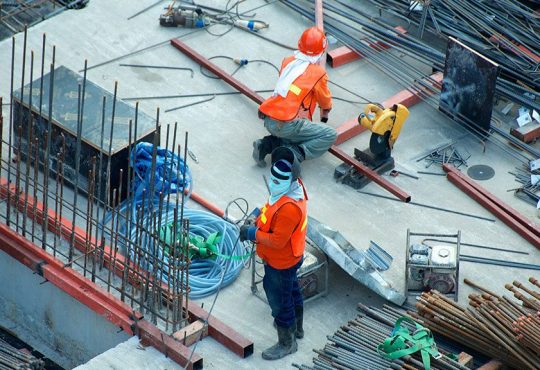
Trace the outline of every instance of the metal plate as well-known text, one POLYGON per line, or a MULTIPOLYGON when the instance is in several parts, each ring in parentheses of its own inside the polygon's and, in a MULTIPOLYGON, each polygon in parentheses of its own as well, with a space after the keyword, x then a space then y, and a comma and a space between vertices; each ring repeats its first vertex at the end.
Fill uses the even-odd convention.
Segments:
POLYGON ((495 172, 493 168, 489 166, 485 165, 475 165, 468 168, 467 172, 468 176, 476 180, 487 180, 492 178, 495 174, 495 172))

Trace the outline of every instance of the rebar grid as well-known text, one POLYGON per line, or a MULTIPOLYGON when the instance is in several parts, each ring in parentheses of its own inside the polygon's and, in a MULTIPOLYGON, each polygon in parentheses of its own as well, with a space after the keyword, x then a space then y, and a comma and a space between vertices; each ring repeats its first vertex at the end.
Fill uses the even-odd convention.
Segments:
MULTIPOLYGON (((152 322, 174 332, 187 324, 187 280, 189 261, 189 220, 183 218, 184 194, 172 196, 156 186, 152 180, 144 191, 142 202, 135 199, 133 186, 135 173, 130 166, 118 172, 119 184, 113 189, 110 181, 115 112, 118 84, 115 83, 111 124, 111 131, 106 150, 103 145, 105 115, 102 114, 100 154, 89 159, 90 168, 87 174, 80 173, 81 155, 81 131, 83 124, 86 81, 86 61, 82 80, 78 86, 77 109, 76 164, 74 169, 67 165, 66 137, 60 134, 60 150, 55 153, 52 149, 52 112, 54 92, 55 48, 50 63, 48 113, 43 108, 46 39, 43 35, 41 66, 41 83, 39 89, 33 86, 34 52, 27 56, 26 47, 27 34, 25 29, 24 36, 19 100, 14 100, 15 77, 14 66, 16 41, 12 39, 11 99, 9 120, 3 121, 0 113, 0 199, 0 220, 14 230, 64 263, 64 267, 76 270, 142 313, 152 322), (167 246, 159 233, 165 223, 174 223, 172 241, 167 246), (18 119, 14 119, 14 110, 25 111, 38 104, 38 112, 17 115, 18 119), (43 134, 37 130, 38 120, 45 120, 47 128, 43 134), (32 92, 39 90, 39 97, 23 93, 28 87, 32 92), (70 180, 66 175, 67 170, 75 171, 75 180, 70 180), (82 174, 87 179, 83 189, 79 179, 82 174), (25 86, 25 77, 29 77, 29 85, 25 86), (101 200, 103 187, 106 198, 101 200), (25 69, 29 58, 29 72, 25 69), (158 197, 150 197, 158 192, 158 197), (107 169, 103 174, 101 168, 107 169)), ((138 104, 133 119, 129 120, 128 158, 132 158, 131 150, 142 135, 137 133, 138 104)), ((167 125, 167 139, 164 148, 181 156, 181 146, 176 144, 177 124, 167 125), (171 125, 174 132, 173 140, 169 140, 171 125)), ((152 157, 152 174, 155 168, 160 125, 158 108, 152 157)), ((176 166, 176 178, 185 180, 186 174, 176 166)), ((173 161, 169 160, 165 164, 169 169, 167 176, 172 177, 173 161)), ((186 132, 183 157, 186 158, 188 137, 186 132)), ((103 96, 103 112, 107 102, 103 96)))

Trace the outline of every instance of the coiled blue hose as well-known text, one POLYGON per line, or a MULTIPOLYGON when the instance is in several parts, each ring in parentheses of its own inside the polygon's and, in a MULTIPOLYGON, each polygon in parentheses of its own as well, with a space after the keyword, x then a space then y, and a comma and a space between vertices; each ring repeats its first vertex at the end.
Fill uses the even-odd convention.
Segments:
MULTIPOLYGON (((170 280, 169 267, 169 255, 163 250, 164 242, 156 243, 155 235, 163 228, 171 225, 174 229, 178 220, 174 220, 176 203, 163 201, 160 214, 158 215, 160 191, 166 201, 168 192, 175 193, 178 197, 184 189, 192 190, 193 181, 189 170, 182 159, 170 151, 158 147, 157 154, 154 180, 154 194, 145 194, 145 189, 150 189, 152 150, 152 145, 147 143, 139 143, 132 158, 131 164, 136 163, 133 198, 128 205, 125 201, 119 209, 124 212, 131 206, 131 228, 125 221, 119 230, 125 235, 129 234, 129 239, 133 242, 137 242, 143 250, 147 252, 147 257, 140 259, 140 266, 151 272, 153 271, 153 256, 157 256, 159 260, 164 262, 159 264, 163 271, 162 278, 166 284, 170 280), (141 235, 137 235, 136 221, 140 223, 151 233, 145 232, 141 235), (180 173, 185 170, 185 178, 182 185, 182 178, 177 178, 176 163, 180 163, 180 173), (137 220, 138 210, 143 212, 143 216, 137 220), (173 172, 169 169, 173 160, 173 172), (155 224, 158 230, 152 230, 155 224)), ((179 273, 184 274, 183 281, 189 281, 189 297, 194 300, 214 294, 219 289, 232 283, 239 275, 244 264, 243 260, 248 254, 248 250, 239 240, 239 227, 207 211, 184 208, 184 218, 189 219, 189 227, 190 235, 196 235, 206 238, 217 231, 221 237, 221 241, 217 244, 218 256, 214 259, 193 258, 189 265, 187 277, 184 269, 178 269, 179 273)), ((135 257, 134 250, 128 250, 132 261, 135 257)), ((182 262, 178 262, 177 267, 181 267, 182 262)), ((177 282, 180 277, 176 276, 177 282)))

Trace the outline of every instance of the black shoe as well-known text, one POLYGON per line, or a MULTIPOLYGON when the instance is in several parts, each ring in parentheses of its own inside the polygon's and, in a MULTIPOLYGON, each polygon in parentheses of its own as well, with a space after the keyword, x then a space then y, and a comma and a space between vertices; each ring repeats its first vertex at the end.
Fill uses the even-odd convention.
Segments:
POLYGON ((280 142, 280 139, 271 135, 268 135, 261 139, 255 140, 253 143, 253 151, 252 156, 255 161, 259 167, 266 167, 265 157, 271 153, 277 143, 280 142))
POLYGON ((252 156, 256 163, 258 167, 265 167, 266 163, 264 158, 266 157, 266 153, 263 150, 263 140, 259 139, 253 142, 253 151, 252 156))
POLYGON ((284 357, 297 351, 298 346, 297 345, 294 333, 297 327, 293 325, 292 327, 288 328, 277 326, 278 339, 278 343, 262 352, 262 358, 266 360, 276 360, 284 357))
POLYGON ((301 339, 304 337, 303 322, 303 306, 296 306, 295 309, 296 323, 296 327, 295 336, 297 339, 301 339))

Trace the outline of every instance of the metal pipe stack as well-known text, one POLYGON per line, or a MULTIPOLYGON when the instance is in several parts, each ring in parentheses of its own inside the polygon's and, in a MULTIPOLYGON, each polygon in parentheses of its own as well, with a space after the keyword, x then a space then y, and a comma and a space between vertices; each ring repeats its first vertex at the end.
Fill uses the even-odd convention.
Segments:
POLYGON ((1 339, 0 340, 0 370, 37 370, 44 369, 45 365, 44 361, 35 357, 31 355, 20 351, 1 339))
MULTIPOLYGON (((506 297, 497 295, 465 279, 466 283, 484 292, 480 295, 474 294, 469 295, 469 308, 463 308, 437 291, 422 294, 416 306, 418 313, 410 312, 408 313, 420 323, 435 332, 445 336, 493 358, 500 359, 508 365, 518 369, 540 369, 540 320, 539 316, 540 304, 540 292, 531 289, 516 281, 512 284, 507 284, 506 288, 514 293, 514 297, 521 301, 521 305, 506 297)), ((530 278, 531 283, 536 282, 535 278, 530 278)))
MULTIPOLYGON (((313 366, 293 364, 296 368, 305 370, 318 369, 409 369, 424 369, 419 353, 402 357, 393 361, 385 359, 378 354, 377 348, 392 331, 395 323, 399 317, 408 315, 405 310, 385 305, 382 309, 370 307, 359 304, 358 308, 360 312, 357 318, 349 322, 336 331, 333 335, 327 337, 329 341, 322 350, 314 350, 318 355, 313 361, 313 366)), ((431 369, 464 370, 468 368, 446 356, 439 359, 431 359, 431 369)), ((438 344, 439 351, 443 354, 451 352, 438 344)), ((416 328, 410 327, 412 333, 416 328)))

